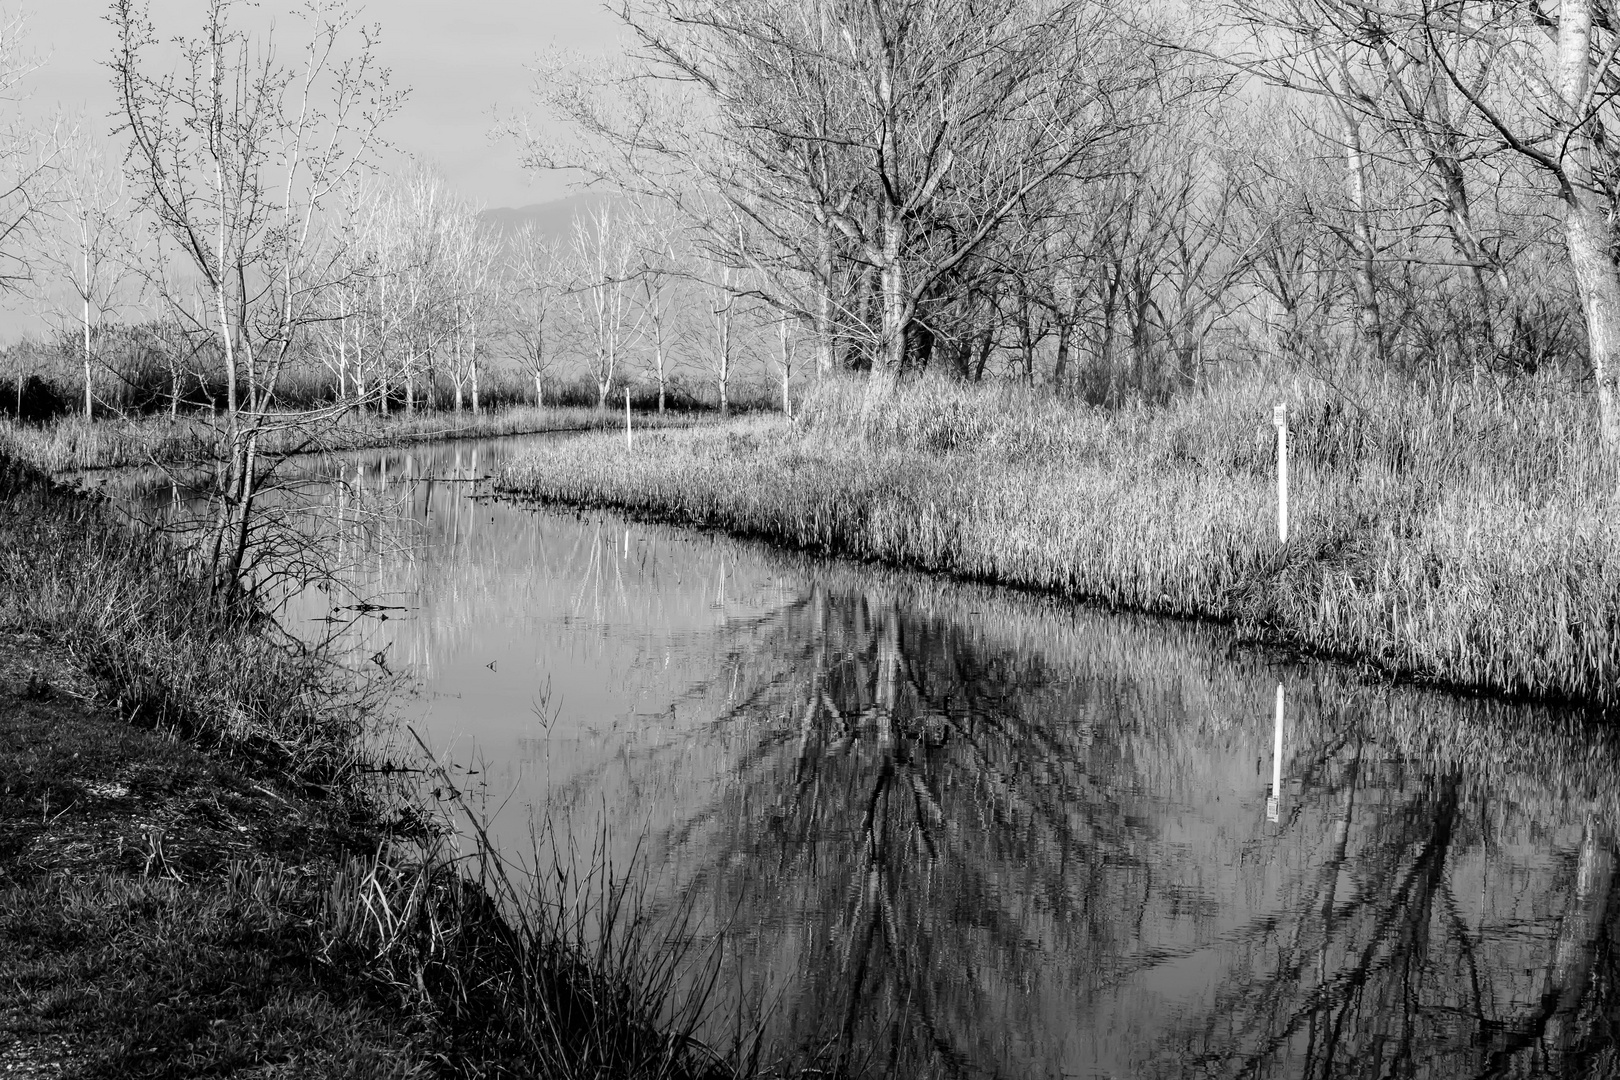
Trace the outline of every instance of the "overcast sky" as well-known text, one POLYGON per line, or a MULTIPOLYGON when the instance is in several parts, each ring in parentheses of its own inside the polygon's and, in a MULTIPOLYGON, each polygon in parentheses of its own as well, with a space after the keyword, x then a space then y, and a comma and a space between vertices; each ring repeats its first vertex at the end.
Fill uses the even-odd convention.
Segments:
MULTIPOLYGON (((393 85, 412 91, 388 130, 389 139, 401 150, 435 162, 458 191, 493 208, 540 202, 566 194, 566 187, 558 178, 528 177, 518 165, 516 148, 489 140, 493 110, 528 109, 531 77, 527 68, 541 51, 552 44, 592 51, 608 49, 617 39, 616 24, 597 0, 372 0, 363 6, 362 19, 382 25, 381 59, 393 72, 393 85)), ((60 106, 104 119, 115 105, 104 61, 110 56, 114 40, 103 0, 26 0, 22 8, 31 12, 25 41, 46 63, 31 79, 31 97, 24 109, 32 115, 48 114, 60 106)), ((151 11, 160 37, 195 34, 201 26, 205 0, 152 0, 151 11)), ((261 0, 264 10, 291 9, 298 0, 261 0)))

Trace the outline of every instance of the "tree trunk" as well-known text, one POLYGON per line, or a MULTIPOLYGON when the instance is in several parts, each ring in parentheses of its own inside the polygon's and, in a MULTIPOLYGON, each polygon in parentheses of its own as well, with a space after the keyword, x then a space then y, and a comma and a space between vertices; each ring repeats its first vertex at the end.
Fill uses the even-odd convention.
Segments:
POLYGON ((92 382, 90 306, 87 298, 84 304, 83 335, 84 401, 86 422, 93 420, 93 397, 92 382))
POLYGON ((973 380, 978 383, 983 381, 988 362, 993 350, 995 336, 993 326, 985 330, 980 341, 973 373, 973 380))
POLYGON ((1620 270, 1613 257, 1615 238, 1604 201, 1596 191, 1574 191, 1568 199, 1565 227, 1568 252, 1576 279, 1586 325, 1588 346, 1598 399, 1600 432, 1603 444, 1611 450, 1620 449, 1620 353, 1620 270))
POLYGON ((829 225, 821 223, 817 256, 816 306, 814 316, 818 375, 830 372, 835 364, 835 303, 833 293, 834 255, 832 231, 829 225))
POLYGON ((1583 113, 1590 84, 1590 55, 1593 18, 1590 0, 1567 0, 1560 8, 1557 44, 1555 86, 1562 103, 1561 123, 1566 150, 1562 174, 1567 249, 1576 278, 1586 324, 1589 353, 1597 392, 1601 441, 1610 452, 1620 450, 1620 295, 1620 269, 1614 259, 1616 236, 1609 219, 1591 129, 1594 120, 1583 113))
POLYGON ((543 392, 542 381, 540 376, 537 372, 534 376, 535 398, 535 403, 537 408, 543 407, 543 392))
POLYGON ((881 305, 881 338, 879 352, 874 368, 880 365, 891 368, 896 375, 904 366, 906 344, 906 329, 909 313, 905 295, 905 278, 900 256, 903 225, 899 222, 898 211, 889 211, 884 227, 884 249, 880 275, 881 305))
POLYGON ((1363 359, 1380 366, 1385 359, 1385 343, 1375 277, 1377 251, 1371 225, 1367 187, 1367 163, 1361 137, 1361 125, 1345 105, 1340 108, 1341 131, 1346 155, 1346 181, 1353 214, 1352 230, 1355 252, 1353 279, 1356 302, 1356 331, 1363 359))
POLYGON ((717 355, 717 377, 720 413, 723 417, 729 413, 729 388, 731 329, 731 297, 722 296, 723 306, 716 309, 717 355))

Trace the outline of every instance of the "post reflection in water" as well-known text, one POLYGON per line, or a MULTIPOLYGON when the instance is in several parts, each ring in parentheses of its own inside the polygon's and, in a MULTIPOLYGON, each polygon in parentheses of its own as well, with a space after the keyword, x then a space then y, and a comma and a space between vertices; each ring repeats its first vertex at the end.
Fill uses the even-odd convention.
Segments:
MULTIPOLYGON (((783 1054, 859 1075, 1236 1077, 1600 1075, 1615 1066, 1615 748, 1612 738, 1551 713, 1360 684, 1338 669, 1234 658, 1219 631, 1066 609, 1027 598, 778 555, 704 535, 475 501, 471 479, 497 468, 510 442, 350 458, 353 479, 328 504, 351 549, 352 592, 405 611, 351 622, 353 656, 385 655, 419 677, 400 713, 488 786, 497 836, 520 854, 529 840, 528 807, 589 845, 604 826, 620 867, 635 853, 655 882, 655 905, 694 913, 693 933, 724 932, 716 1037, 737 1013, 762 1019, 783 1054)), ((292 608, 293 619, 330 619, 339 600, 310 594, 292 608)))
POLYGON ((1285 693, 1283 685, 1279 681, 1276 691, 1273 750, 1272 754, 1273 770, 1270 792, 1266 805, 1268 820, 1275 823, 1279 820, 1281 789, 1281 778, 1283 747, 1283 730, 1285 711, 1285 693))

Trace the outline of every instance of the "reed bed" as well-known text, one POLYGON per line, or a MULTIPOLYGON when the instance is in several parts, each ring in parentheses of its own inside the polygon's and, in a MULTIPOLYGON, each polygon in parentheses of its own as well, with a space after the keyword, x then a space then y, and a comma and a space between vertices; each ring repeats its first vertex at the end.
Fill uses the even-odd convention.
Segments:
MULTIPOLYGON (((22 424, 0 417, 0 451, 51 473, 160 463, 181 464, 211 461, 219 431, 217 420, 196 414, 175 418, 152 416, 85 421, 82 417, 66 417, 43 425, 22 424)), ((261 446, 264 453, 336 452, 397 446, 415 442, 623 428, 623 412, 580 407, 548 408, 521 406, 476 414, 436 413, 398 414, 388 417, 350 414, 339 421, 304 426, 292 423, 267 427, 261 446)), ((635 427, 678 427, 703 422, 698 415, 681 413, 636 415, 635 427)))
POLYGON ((629 450, 607 435, 535 450, 506 467, 498 486, 516 496, 612 508, 684 524, 717 528, 819 552, 886 562, 1154 613, 1230 621, 1252 637, 1366 664, 1391 675, 1508 695, 1612 705, 1620 701, 1620 473, 1596 449, 1591 402, 1561 386, 1524 380, 1504 390, 1422 385, 1394 377, 1237 376, 1158 405, 1097 408, 1018 388, 980 388, 924 379, 868 411, 860 384, 833 379, 809 399, 794 422, 753 417, 718 429, 652 433, 629 450), (1289 405, 1293 470, 1291 538, 1285 546, 1276 537, 1273 403, 1289 405))

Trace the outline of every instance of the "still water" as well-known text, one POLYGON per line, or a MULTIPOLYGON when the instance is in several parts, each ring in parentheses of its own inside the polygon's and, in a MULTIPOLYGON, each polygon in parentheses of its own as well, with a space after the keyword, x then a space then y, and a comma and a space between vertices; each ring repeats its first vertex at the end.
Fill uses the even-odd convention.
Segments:
POLYGON ((1612 1046, 1620 1013, 1615 815, 1620 798, 1613 738, 1554 713, 1364 683, 1338 667, 1279 663, 1212 629, 1067 608, 1030 597, 784 554, 714 536, 493 501, 482 483, 522 439, 344 456, 310 465, 314 498, 352 590, 308 591, 287 609, 290 626, 313 637, 338 629, 354 661, 405 674, 409 690, 396 709, 484 800, 499 841, 521 856, 538 821, 647 875, 655 908, 685 912, 695 933, 723 931, 715 1038, 724 1041, 737 1016, 764 1018, 775 1053, 868 1075, 991 1077, 1419 1077, 1601 1075, 1620 1066, 1612 1046))

